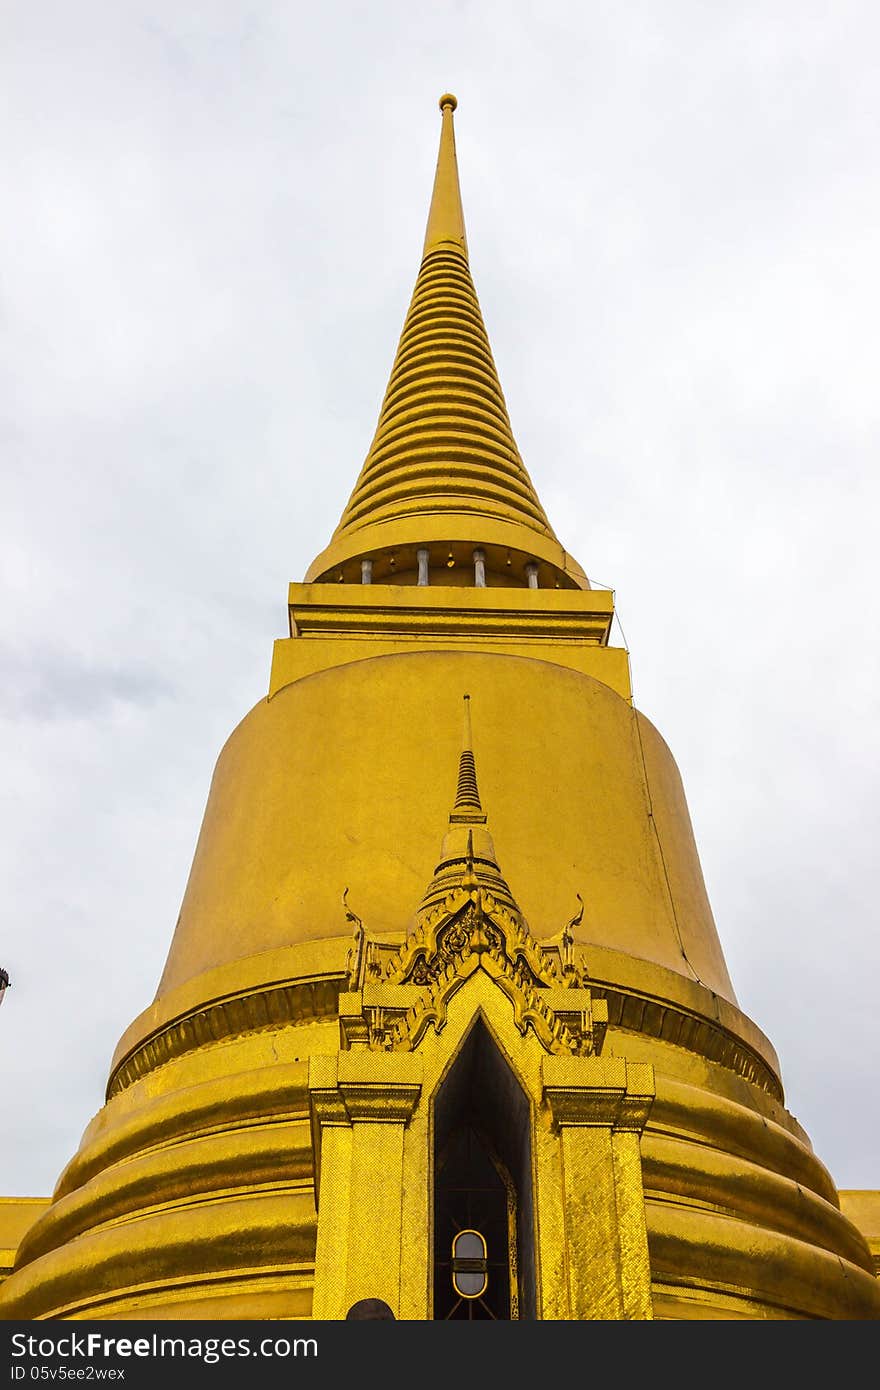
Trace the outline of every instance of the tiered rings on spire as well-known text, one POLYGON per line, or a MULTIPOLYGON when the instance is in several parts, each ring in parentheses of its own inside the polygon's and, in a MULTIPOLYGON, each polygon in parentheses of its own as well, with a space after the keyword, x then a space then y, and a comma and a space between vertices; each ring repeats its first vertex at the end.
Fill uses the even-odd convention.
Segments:
POLYGON ((552 531, 517 449, 470 271, 458 176, 452 114, 457 102, 449 93, 441 98, 442 132, 422 262, 372 444, 336 535, 363 524, 417 512, 470 512, 516 520, 552 536, 552 531))
POLYGON ((447 246, 431 251, 423 260, 372 445, 337 532, 413 512, 468 512, 515 519, 548 535, 553 533, 517 450, 468 265, 462 252, 447 246))
POLYGON ((525 565, 544 561, 542 584, 590 587, 558 543, 516 445, 471 274, 458 174, 453 123, 456 99, 448 93, 440 99, 442 130, 422 260, 372 444, 329 548, 312 565, 308 578, 370 582, 357 567, 364 558, 376 563, 371 582, 408 582, 421 549, 417 584, 436 582, 424 573, 430 548, 430 568, 442 583, 441 567, 473 565, 479 552, 476 585, 486 584, 486 568, 496 576, 491 583, 527 585, 525 565))
POLYGON ((482 807, 478 790, 471 728, 470 695, 464 694, 464 725, 455 801, 442 844, 440 859, 422 900, 420 912, 435 907, 446 900, 451 892, 467 883, 486 888, 496 900, 519 917, 519 910, 498 864, 494 843, 486 824, 487 816, 482 807))
POLYGON ((466 693, 463 697, 464 709, 463 743, 460 759, 456 797, 450 822, 464 823, 470 821, 483 824, 487 818, 482 808, 479 795, 472 741, 470 709, 470 696, 466 693))

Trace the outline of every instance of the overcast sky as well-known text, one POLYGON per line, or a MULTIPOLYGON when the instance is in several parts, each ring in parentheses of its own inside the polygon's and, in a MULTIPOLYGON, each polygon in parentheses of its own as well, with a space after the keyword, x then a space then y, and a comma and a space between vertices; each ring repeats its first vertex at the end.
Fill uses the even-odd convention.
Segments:
POLYGON ((0 1194, 48 1194, 102 1096, 117 1038, 153 997, 175 925, 215 761, 226 736, 266 691, 273 638, 286 635, 286 589, 329 540, 369 444, 419 262, 439 131, 438 95, 452 89, 471 263, 520 451, 560 539, 596 582, 614 588, 639 706, 663 732, 681 769, 718 930, 742 1009, 767 1033, 779 1053, 788 1103, 840 1187, 880 1187, 878 845, 878 481, 880 10, 875 3, 762 0, 753 4, 373 0, 369 3, 5 0, 0 21, 2 436, 0 678, 0 960, 14 979, 0 1013, 4 1116, 0 1194))

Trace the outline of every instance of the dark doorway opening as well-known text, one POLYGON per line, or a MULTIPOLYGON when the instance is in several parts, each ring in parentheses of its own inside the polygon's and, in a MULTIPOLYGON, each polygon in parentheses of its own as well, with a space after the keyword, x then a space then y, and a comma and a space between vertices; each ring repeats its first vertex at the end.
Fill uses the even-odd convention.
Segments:
POLYGON ((518 1319, 535 1317, 531 1155, 528 1100, 481 1018, 476 1021, 439 1092, 435 1106, 434 1185, 434 1318, 450 1320, 518 1319), (453 1241, 462 1230, 479 1231, 486 1243, 486 1287, 478 1297, 467 1298, 456 1288, 453 1241))

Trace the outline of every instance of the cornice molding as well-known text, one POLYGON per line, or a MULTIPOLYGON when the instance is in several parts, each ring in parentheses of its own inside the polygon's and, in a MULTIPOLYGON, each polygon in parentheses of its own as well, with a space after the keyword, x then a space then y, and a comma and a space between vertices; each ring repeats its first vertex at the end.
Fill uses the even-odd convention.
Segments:
POLYGON ((230 995, 173 1019, 125 1056, 110 1074, 105 1099, 110 1099, 159 1067, 213 1043, 286 1025, 333 1019, 338 1016, 339 992, 344 986, 341 977, 327 977, 315 980, 274 982, 266 988, 251 990, 238 996, 230 995))
MULTIPOLYGON (((126 1054, 111 1073, 107 1089, 108 1100, 159 1067, 213 1043, 276 1027, 339 1018, 341 1010, 350 1017, 353 1001, 341 1006, 340 997, 350 986, 343 971, 323 978, 269 983, 264 989, 251 989, 238 996, 230 994, 169 1021, 126 1054)), ((606 1001, 609 1026, 667 1042, 713 1061, 752 1083, 780 1102, 784 1101, 782 1086, 775 1072, 757 1051, 716 1020, 672 1002, 624 985, 588 980, 593 1005, 606 1001)), ((576 994, 557 986, 534 991, 544 997, 558 1019, 567 1026, 570 1020, 563 1008, 567 998, 576 1003, 576 994)), ((371 992, 383 990, 378 970, 371 985, 367 984, 364 1002, 374 1008, 391 1002, 371 992)), ((389 946, 380 955, 395 956, 400 948, 389 946)), ((415 986, 404 986, 413 993, 407 1006, 415 1005, 415 986)))
POLYGON ((579 1058, 573 1067, 571 1058, 544 1057, 542 1066, 543 1098, 550 1108, 555 1127, 574 1126, 600 1127, 616 1131, 642 1133, 656 1095, 653 1068, 650 1064, 628 1062, 623 1058, 579 1058))

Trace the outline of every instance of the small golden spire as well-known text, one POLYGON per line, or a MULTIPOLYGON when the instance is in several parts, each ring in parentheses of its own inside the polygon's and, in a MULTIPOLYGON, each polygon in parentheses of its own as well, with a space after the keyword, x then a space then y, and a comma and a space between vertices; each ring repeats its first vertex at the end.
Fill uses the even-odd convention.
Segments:
POLYGON ((467 258, 468 253, 458 173, 453 122, 453 113, 457 106, 457 100, 451 93, 444 93, 439 102, 442 118, 439 153, 423 251, 423 257, 442 247, 455 247, 467 258))
POLYGON ((486 888, 496 900, 515 913, 519 911, 499 867, 492 837, 487 827, 487 816, 482 807, 477 784, 471 729, 470 695, 464 694, 463 745, 459 760, 457 791, 447 830, 442 843, 440 859, 422 901, 420 911, 435 907, 446 900, 451 891, 463 889, 469 893, 480 887, 486 888))
POLYGON ((456 799, 450 818, 450 823, 462 821, 484 823, 487 818, 481 805, 476 777, 475 762, 472 746, 472 737, 469 693, 463 696, 464 704, 463 744, 460 756, 456 799))

